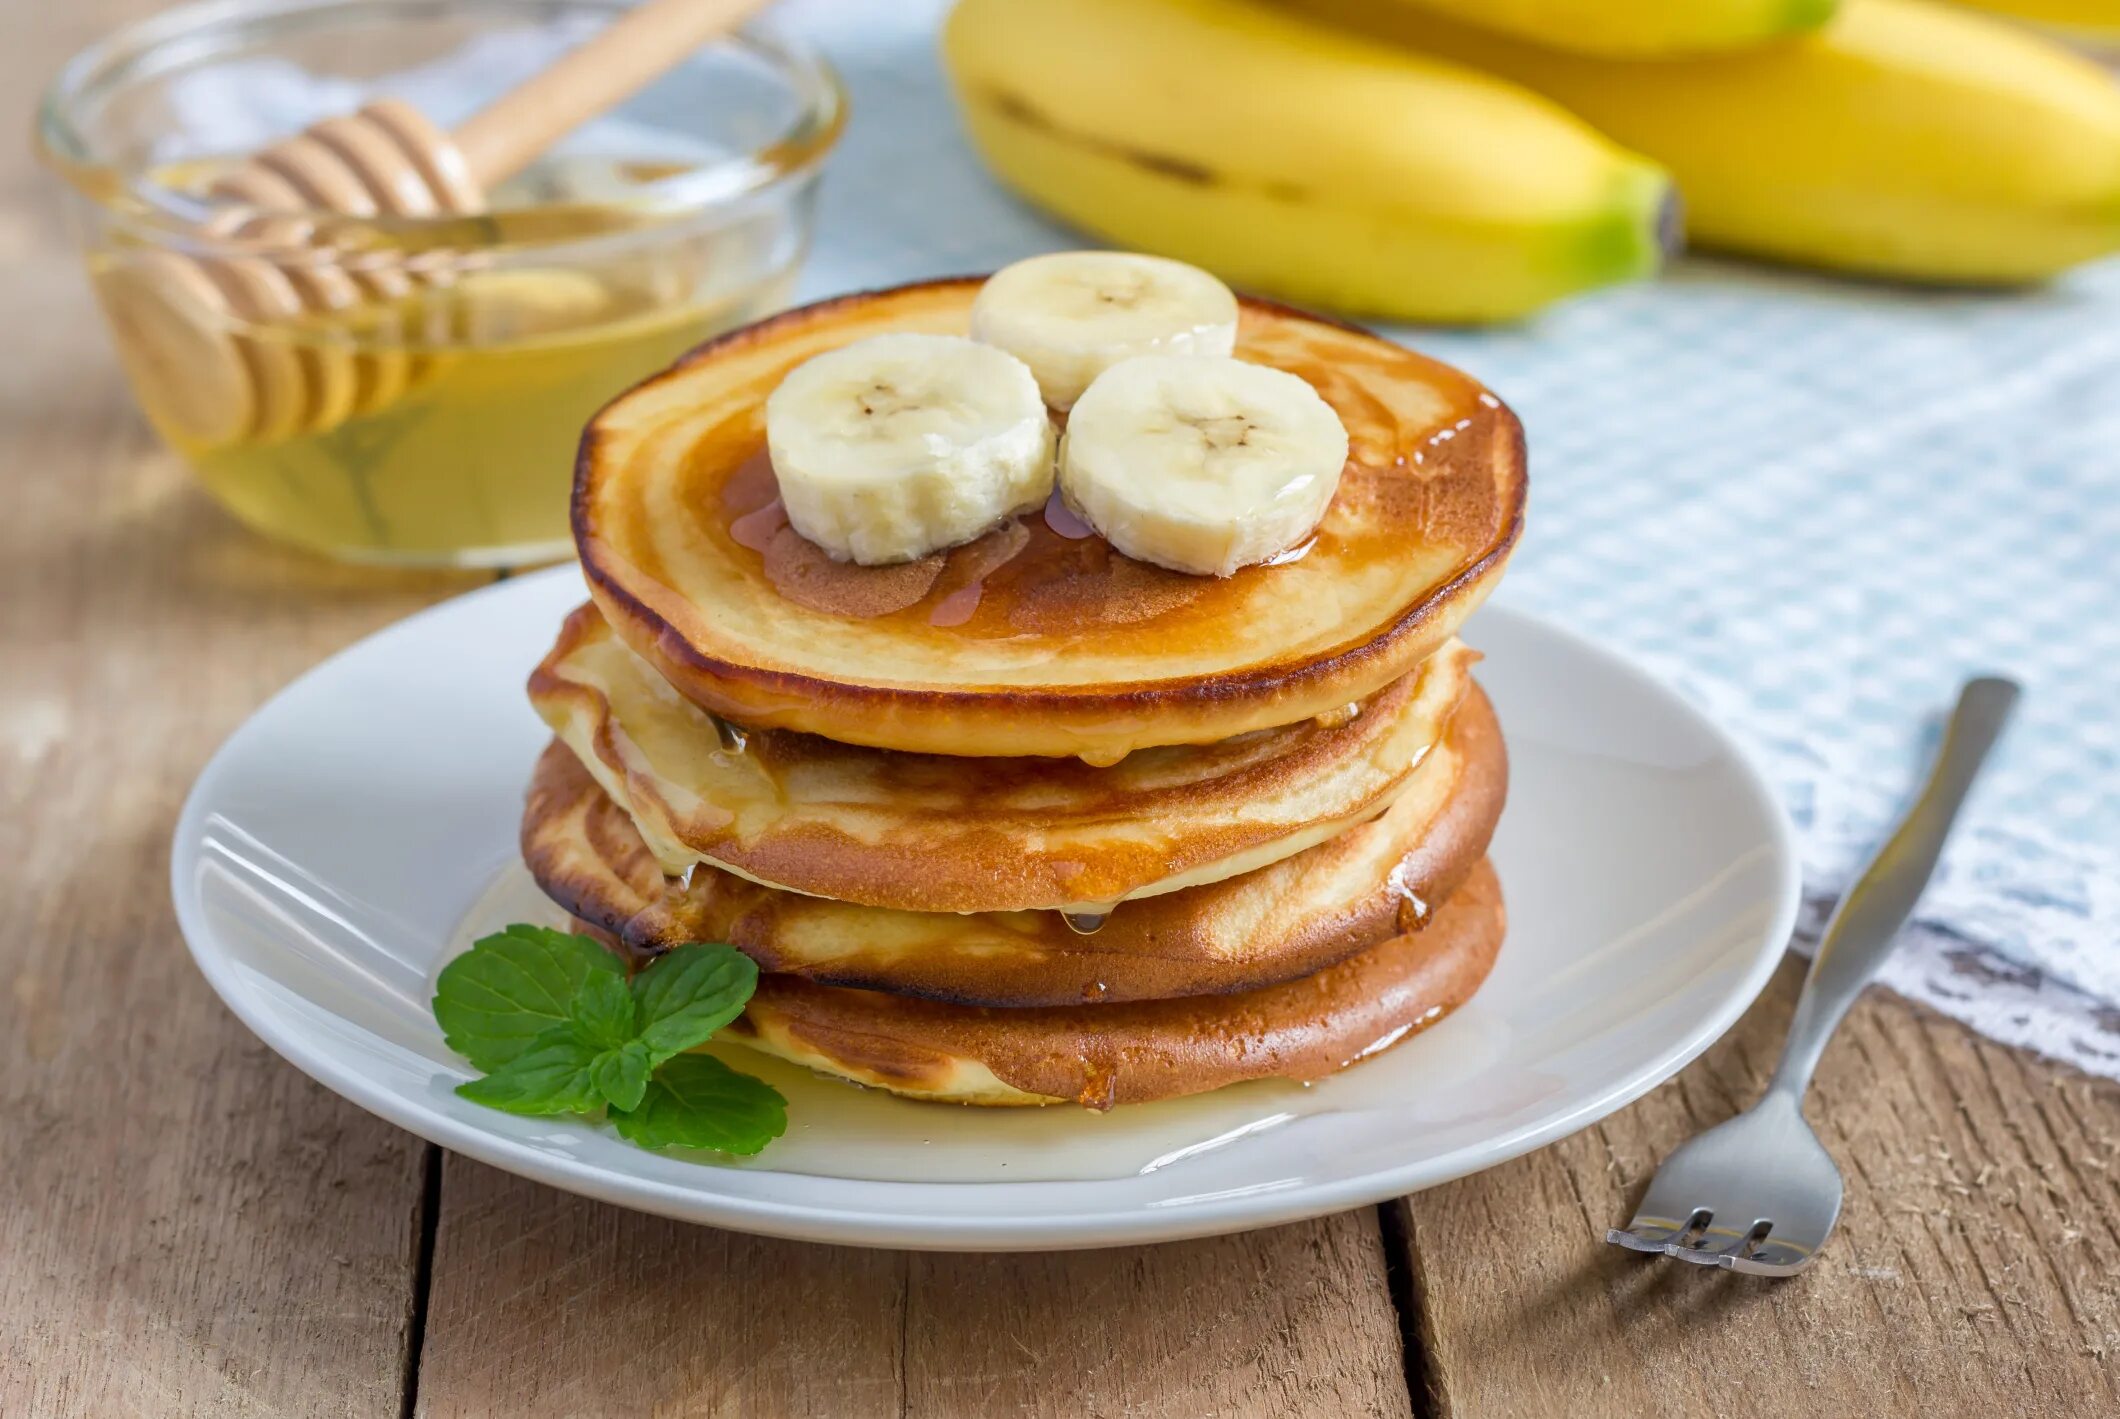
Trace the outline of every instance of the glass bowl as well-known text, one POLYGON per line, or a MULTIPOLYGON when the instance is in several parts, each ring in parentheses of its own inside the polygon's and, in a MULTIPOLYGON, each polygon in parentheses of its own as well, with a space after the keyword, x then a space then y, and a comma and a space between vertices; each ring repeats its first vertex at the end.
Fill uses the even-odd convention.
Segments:
POLYGON ((208 194, 212 179, 278 138, 382 96, 404 100, 447 129, 625 11, 615 0, 222 0, 176 9, 115 33, 71 60, 48 91, 38 121, 43 158, 68 180, 84 258, 133 390, 151 422, 233 514, 264 533, 348 560, 421 565, 509 565, 566 554, 568 489, 581 426, 601 403, 703 339, 784 305, 809 240, 819 165, 843 127, 844 95, 831 71, 795 43, 754 28, 708 46, 496 188, 475 216, 400 217, 247 207, 208 194))

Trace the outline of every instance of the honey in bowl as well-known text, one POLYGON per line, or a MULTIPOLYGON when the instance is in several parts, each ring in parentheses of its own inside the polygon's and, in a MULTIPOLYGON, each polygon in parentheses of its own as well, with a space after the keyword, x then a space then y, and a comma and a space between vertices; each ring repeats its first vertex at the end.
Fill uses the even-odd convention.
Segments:
MULTIPOLYGON (((785 303, 791 272, 760 256, 753 232, 721 230, 592 264, 485 264, 452 271, 446 250, 421 269, 415 255, 382 254, 421 275, 395 282, 402 291, 345 306, 253 319, 226 303, 202 300, 185 309, 186 292, 165 267, 142 269, 140 253, 121 247, 91 254, 90 270, 128 374, 147 416, 233 514, 260 532, 349 560, 413 563, 505 563, 565 555, 567 490, 578 431, 600 403, 713 334, 754 319, 785 303)), ((482 236, 586 236, 605 226, 623 241, 623 227, 590 208, 551 203, 495 213, 476 222, 482 236)), ((613 171, 610 183, 641 180, 637 171, 613 171)), ((195 182, 190 170, 163 180, 195 182)))
POLYGON ((810 236, 819 166, 844 122, 843 95, 829 70, 786 38, 731 29, 755 4, 705 6, 676 0, 239 0, 181 8, 96 42, 60 70, 39 113, 39 150, 70 187, 83 256, 135 393, 149 419, 238 518, 271 535, 353 561, 497 566, 565 555, 568 481, 581 424, 604 401, 706 338, 781 306, 810 236))

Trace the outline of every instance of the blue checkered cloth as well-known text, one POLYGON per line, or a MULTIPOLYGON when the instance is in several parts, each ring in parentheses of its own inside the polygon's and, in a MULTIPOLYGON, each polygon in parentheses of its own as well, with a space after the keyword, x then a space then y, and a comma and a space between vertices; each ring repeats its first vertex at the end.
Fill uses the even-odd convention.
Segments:
MULTIPOLYGON (((1811 929, 1888 826, 1932 742, 1936 716, 1966 673, 2000 670, 2026 685, 2021 717, 1976 796, 1917 925, 1886 971, 1888 983, 1996 1035, 2120 1078, 2120 514, 2120 262, 2091 269, 2036 294, 1957 294, 1905 290, 1691 259, 1658 282, 1580 298, 1519 327, 1489 331, 1395 329, 1387 333, 1476 373, 1515 406, 1529 430, 1533 478, 1531 526, 1502 596, 1632 654, 1745 738, 1778 782, 1804 835, 1811 929)), ((852 89, 854 120, 828 175, 805 294, 818 296, 934 275, 986 270, 1035 252, 1083 244, 996 189, 962 141, 933 52, 940 0, 876 7, 845 0, 790 0, 780 19, 829 52, 852 89)))

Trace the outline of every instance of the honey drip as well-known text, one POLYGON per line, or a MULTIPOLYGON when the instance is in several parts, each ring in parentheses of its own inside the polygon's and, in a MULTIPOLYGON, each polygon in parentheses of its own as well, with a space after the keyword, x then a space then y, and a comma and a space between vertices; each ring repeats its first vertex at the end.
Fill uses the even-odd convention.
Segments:
POLYGON ((729 536, 740 545, 754 551, 763 552, 768 549, 779 530, 788 523, 783 504, 777 496, 763 505, 733 519, 729 525, 729 536))
POLYGON ((1297 543, 1264 560, 1260 565, 1271 567, 1286 565, 1301 561, 1313 548, 1317 542, 1317 535, 1313 533, 1297 543))
POLYGON ((1024 551, 1031 541, 1031 534, 1020 521, 1012 521, 962 548, 951 556, 947 570, 953 575, 963 577, 962 583, 936 602, 928 618, 931 625, 946 627, 959 626, 970 620, 978 608, 984 593, 987 577, 1007 564, 1024 551))
POLYGON ((1076 1099, 1085 1108, 1102 1114, 1111 1110, 1116 1100, 1117 1082, 1116 1072, 1084 1059, 1085 1074, 1083 1085, 1076 1099))
POLYGON ((1396 924, 1401 934, 1411 933, 1425 925, 1431 913, 1431 907, 1407 879, 1404 863, 1393 868, 1387 879, 1386 886, 1398 899, 1396 911, 1396 924))
POLYGON ((684 869, 681 873, 664 875, 660 908, 672 912, 680 910, 689 894, 699 864, 695 862, 684 869))
POLYGON ((936 604, 929 617, 929 624, 941 627, 951 627, 965 624, 976 610, 983 593, 983 582, 975 581, 942 597, 936 604))
POLYGON ((1044 522, 1054 534, 1064 539, 1072 541, 1085 539, 1095 535, 1095 529, 1074 513, 1066 504, 1057 490, 1050 496, 1043 513, 1044 522))
POLYGON ((1094 935, 1103 928, 1110 918, 1111 912, 1070 912, 1062 911, 1061 916, 1068 928, 1077 935, 1086 936, 1094 935))
POLYGON ((1329 730, 1340 728, 1354 721, 1361 713, 1361 705, 1358 701, 1317 715, 1314 721, 1321 727, 1329 730))
POLYGON ((737 753, 743 752, 748 747, 748 733, 740 726, 717 715, 708 715, 715 727, 720 745, 724 752, 737 753))

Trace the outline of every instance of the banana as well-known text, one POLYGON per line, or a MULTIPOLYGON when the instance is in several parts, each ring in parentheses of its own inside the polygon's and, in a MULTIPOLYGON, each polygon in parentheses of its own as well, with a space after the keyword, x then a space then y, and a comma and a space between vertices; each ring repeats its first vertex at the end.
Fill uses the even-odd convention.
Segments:
POLYGON ((2093 43, 2108 45, 2120 38, 2120 0, 1958 0, 1974 8, 2029 21, 2093 43))
POLYGON ((1388 0, 1434 12, 1559 49, 1615 57, 1667 56, 1739 48, 1816 27, 1831 17, 1841 0, 1388 0))
POLYGON ((1118 362, 1098 376, 1075 404, 1061 443, 1059 482, 1065 503, 1120 551, 1136 559, 1192 574, 1223 576, 1286 551, 1312 532, 1335 492, 1348 451, 1348 434, 1334 410, 1303 379, 1283 371, 1231 358, 1143 355, 1118 362))
POLYGON ((1703 245, 1848 271, 1946 283, 2013 284, 2038 280, 2120 248, 2120 86, 2095 65, 2048 40, 2003 22, 1917 0, 1854 0, 1817 33, 1745 53, 1686 60, 1618 62, 1570 56, 1427 16, 1392 0, 1289 0, 1306 11, 1348 24, 1365 34, 1486 68, 1537 89, 1672 169, 1686 200, 1689 235, 1703 245))
POLYGON ((1515 318, 1572 292, 1650 274, 1660 263, 1670 210, 1665 176, 1553 105, 1505 81, 1345 34, 1248 0, 960 0, 943 29, 944 60, 972 141, 997 176, 1030 200, 1121 246, 1149 250, 1202 266, 1233 284, 1336 310, 1392 318, 1459 322, 1515 318))
POLYGON ((867 338, 814 357, 789 372, 766 400, 768 452, 786 514, 793 529, 838 560, 874 565, 904 562, 974 539, 1007 519, 1046 503, 1054 480, 1054 431, 1032 373, 1020 360, 997 348, 957 336, 896 333, 867 338))
POLYGON ((1238 306, 1230 289, 1206 271, 1167 259, 1127 252, 1085 251, 1047 254, 1015 263, 992 275, 979 290, 971 312, 972 337, 1006 350, 1029 365, 1050 408, 1067 410, 1102 370, 1122 359, 1148 353, 1229 355, 1235 346, 1238 306))

